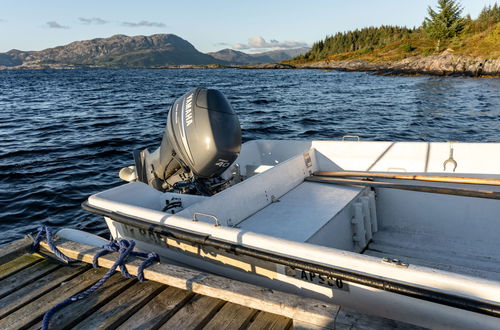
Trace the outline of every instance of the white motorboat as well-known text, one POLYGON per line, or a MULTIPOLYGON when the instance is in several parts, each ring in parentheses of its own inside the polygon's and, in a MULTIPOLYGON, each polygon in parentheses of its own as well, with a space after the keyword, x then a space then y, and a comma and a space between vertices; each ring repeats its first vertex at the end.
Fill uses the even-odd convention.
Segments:
MULTIPOLYGON (((135 154, 135 166, 123 169, 120 174, 129 183, 92 195, 83 205, 86 210, 103 215, 114 238, 134 239, 141 250, 157 252, 164 258, 204 270, 267 287, 332 302, 363 312, 431 328, 500 329, 500 143, 333 141, 292 141, 260 140, 247 142, 239 146, 239 127, 228 129, 231 143, 216 145, 216 157, 200 156, 218 136, 202 134, 203 129, 197 128, 198 145, 189 139, 189 119, 195 127, 203 111, 222 104, 215 101, 211 91, 197 89, 187 94, 173 105, 162 146, 152 154, 146 151, 135 154), (215 175, 206 174, 209 163, 213 163, 215 175), (206 104, 196 99, 206 97, 206 104), (202 151, 192 152, 195 145, 202 151)), ((230 111, 222 110, 218 114, 231 115, 230 111)))

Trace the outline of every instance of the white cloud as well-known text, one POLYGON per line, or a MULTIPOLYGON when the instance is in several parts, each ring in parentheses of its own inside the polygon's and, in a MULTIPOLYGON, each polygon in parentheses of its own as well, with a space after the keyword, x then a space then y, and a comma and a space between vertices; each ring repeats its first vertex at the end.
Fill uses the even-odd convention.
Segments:
POLYGON ((86 18, 81 17, 77 18, 84 24, 88 25, 92 24, 96 24, 100 25, 108 23, 108 21, 102 19, 97 17, 90 18, 86 18))
POLYGON ((268 43, 262 36, 254 36, 249 39, 247 44, 240 43, 233 45, 233 48, 241 50, 272 49, 287 49, 305 47, 309 47, 308 43, 297 41, 292 41, 288 40, 281 42, 275 39, 271 39, 268 43))
POLYGON ((122 22, 122 25, 128 27, 166 27, 165 23, 147 21, 145 20, 141 20, 143 21, 135 22, 122 22))
POLYGON ((59 29, 69 29, 69 26, 65 26, 58 23, 54 21, 50 21, 46 23, 46 26, 50 28, 59 29))

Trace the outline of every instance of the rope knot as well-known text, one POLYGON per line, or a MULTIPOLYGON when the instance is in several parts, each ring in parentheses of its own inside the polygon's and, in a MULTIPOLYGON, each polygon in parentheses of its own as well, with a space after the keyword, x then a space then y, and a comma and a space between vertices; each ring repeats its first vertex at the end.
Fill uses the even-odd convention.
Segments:
POLYGON ((40 248, 40 244, 42 240, 44 233, 49 248, 54 255, 67 263, 77 261, 63 254, 55 245, 52 238, 52 230, 47 226, 43 225, 38 228, 38 232, 35 237, 32 246, 32 253, 38 252, 40 248))
MULTIPOLYGON (((133 251, 136 244, 134 240, 114 240, 101 247, 104 249, 96 253, 93 259, 93 264, 94 268, 98 268, 98 258, 113 252, 119 253, 117 260, 104 276, 92 286, 76 295, 65 300, 50 309, 44 316, 42 326, 44 330, 48 329, 49 323, 52 316, 60 309, 70 304, 75 301, 82 299, 91 294, 104 284, 105 281, 110 278, 119 266, 123 277, 130 278, 135 278, 128 271, 125 265, 126 259, 130 256, 137 256, 145 259, 138 268, 137 277, 140 282, 145 281, 144 274, 144 269, 155 262, 160 262, 159 255, 152 252, 147 254, 142 252, 133 251)), ((49 247, 53 250, 54 254, 64 260, 70 259, 62 254, 52 243, 52 235, 50 229, 46 226, 41 226, 35 239, 33 246, 35 252, 39 247, 40 242, 43 233, 45 233, 49 247)))
POLYGON ((115 269, 119 267, 121 272, 124 277, 129 278, 135 278, 128 271, 125 265, 126 259, 130 256, 134 256, 143 258, 147 258, 139 265, 137 273, 137 277, 140 282, 145 282, 144 273, 144 269, 150 265, 156 262, 160 262, 160 258, 158 254, 153 252, 147 254, 145 253, 134 251, 133 250, 136 244, 134 240, 112 240, 108 245, 103 246, 103 250, 99 252, 94 256, 93 263, 94 268, 98 268, 98 259, 102 256, 112 252, 116 252, 119 253, 118 259, 115 263, 114 267, 115 269))

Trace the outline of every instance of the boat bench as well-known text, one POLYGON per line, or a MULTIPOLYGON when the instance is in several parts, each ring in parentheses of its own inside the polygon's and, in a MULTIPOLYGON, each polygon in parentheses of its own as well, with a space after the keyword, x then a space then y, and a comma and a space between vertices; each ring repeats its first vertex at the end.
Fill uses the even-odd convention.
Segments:
POLYGON ((241 228, 247 230, 275 237, 301 242, 319 243, 318 240, 327 242, 329 238, 321 237, 321 231, 343 231, 346 235, 335 234, 336 237, 345 236, 347 240, 352 241, 351 225, 352 209, 349 205, 362 194, 363 188, 336 186, 329 184, 310 182, 303 182, 275 201, 240 223, 241 228))

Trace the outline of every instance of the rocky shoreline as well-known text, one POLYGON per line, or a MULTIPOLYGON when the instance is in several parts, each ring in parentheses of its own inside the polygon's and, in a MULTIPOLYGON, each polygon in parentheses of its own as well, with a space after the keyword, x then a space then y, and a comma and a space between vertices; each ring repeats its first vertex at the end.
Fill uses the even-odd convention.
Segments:
POLYGON ((198 66, 175 66, 163 67, 167 69, 186 68, 227 68, 250 69, 312 69, 335 70, 359 72, 372 72, 377 74, 390 75, 422 75, 445 76, 489 77, 500 77, 500 59, 485 59, 469 57, 455 54, 451 50, 447 50, 440 54, 429 56, 419 56, 411 57, 398 61, 374 62, 370 62, 366 60, 320 61, 309 63, 290 64, 278 63, 268 63, 252 65, 238 65, 230 66, 220 65, 198 66))
POLYGON ((500 59, 483 59, 457 55, 450 51, 445 51, 438 55, 422 57, 416 56, 393 62, 369 62, 365 60, 323 61, 295 65, 296 68, 319 69, 333 69, 349 71, 362 71, 373 72, 381 74, 408 75, 414 75, 418 74, 442 76, 458 76, 481 77, 500 77, 500 59))
MULTIPOLYGON (((225 68, 248 69, 312 69, 335 70, 363 72, 369 72, 386 75, 423 75, 446 76, 491 77, 500 77, 500 59, 484 59, 464 56, 454 54, 451 50, 447 50, 440 54, 429 56, 419 56, 411 57, 398 61, 376 62, 372 62, 365 60, 350 60, 334 61, 328 60, 306 63, 296 63, 292 64, 278 63, 272 63, 241 65, 223 65, 219 64, 197 65, 178 65, 155 67, 152 69, 216 69, 225 68)), ((0 70, 5 69, 71 69, 95 67, 97 66, 79 66, 59 64, 43 64, 38 62, 31 65, 24 65, 12 67, 0 67, 0 70)))

